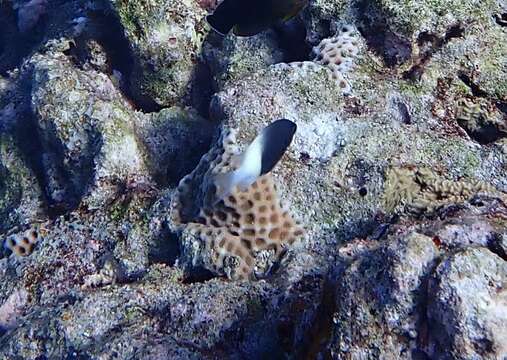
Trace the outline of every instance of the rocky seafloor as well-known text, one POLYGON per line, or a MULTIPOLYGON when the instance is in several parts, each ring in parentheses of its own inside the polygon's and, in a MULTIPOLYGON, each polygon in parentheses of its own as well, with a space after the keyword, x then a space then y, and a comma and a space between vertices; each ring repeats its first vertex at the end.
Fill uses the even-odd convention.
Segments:
POLYGON ((75 0, 0 0, 0 236, 5 245, 0 252, 0 359, 507 359, 507 3, 502 0, 313 0, 297 18, 252 37, 220 36, 211 30, 204 19, 217 1, 193 0, 75 0), (234 259, 212 268, 213 256, 199 238, 175 225, 170 210, 181 179, 197 167, 202 156, 219 144, 221 133, 235 128, 237 148, 244 149, 261 128, 278 118, 292 119, 298 127, 293 143, 271 174, 284 205, 305 229, 305 236, 275 261, 269 252, 258 255, 267 265, 250 280, 234 280, 234 259), (327 55, 322 53, 334 44, 346 45, 347 51, 327 55))

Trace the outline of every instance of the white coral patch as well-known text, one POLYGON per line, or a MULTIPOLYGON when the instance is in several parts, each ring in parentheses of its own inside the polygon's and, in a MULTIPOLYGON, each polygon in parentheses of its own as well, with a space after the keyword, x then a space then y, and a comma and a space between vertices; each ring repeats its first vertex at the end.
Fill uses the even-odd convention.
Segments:
POLYGON ((9 330, 15 328, 18 322, 18 319, 27 303, 28 299, 28 294, 26 290, 23 289, 14 291, 4 303, 0 307, 0 328, 9 330))
POLYGON ((299 151, 307 154, 311 157, 323 161, 328 160, 339 147, 343 141, 343 138, 340 133, 340 128, 339 124, 336 120, 336 113, 329 113, 327 114, 320 114, 308 122, 302 122, 298 123, 298 130, 294 141, 299 151))

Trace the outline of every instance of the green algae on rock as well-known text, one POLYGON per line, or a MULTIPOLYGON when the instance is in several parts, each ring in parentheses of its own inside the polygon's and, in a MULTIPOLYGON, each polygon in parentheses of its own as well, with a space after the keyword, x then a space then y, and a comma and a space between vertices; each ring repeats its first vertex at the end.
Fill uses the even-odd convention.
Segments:
POLYGON ((116 11, 125 30, 125 34, 131 45, 135 58, 134 66, 129 82, 135 97, 141 100, 146 97, 160 106, 165 107, 181 103, 183 98, 188 95, 194 81, 195 71, 204 38, 204 28, 202 23, 205 13, 198 5, 196 1, 191 0, 173 1, 159 1, 155 0, 131 1, 118 0, 111 3, 116 11))

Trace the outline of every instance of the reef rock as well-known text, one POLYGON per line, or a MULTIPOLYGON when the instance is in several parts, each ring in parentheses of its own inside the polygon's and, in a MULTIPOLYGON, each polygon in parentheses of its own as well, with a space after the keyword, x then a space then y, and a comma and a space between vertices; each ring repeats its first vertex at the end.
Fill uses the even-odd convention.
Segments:
POLYGON ((156 105, 165 107, 185 102, 191 96, 191 92, 199 83, 197 66, 205 34, 205 30, 203 21, 205 13, 194 0, 185 0, 181 1, 152 1, 132 2, 116 1, 112 4, 119 17, 127 38, 130 42, 135 61, 131 74, 128 80, 135 96, 141 102, 152 107, 156 105))
POLYGON ((506 9, 504 0, 467 1, 315 0, 294 20, 251 38, 222 37, 210 31, 203 18, 216 4, 215 0, 62 2, 17 0, 0 3, 0 94, 0 359, 81 358, 213 359, 306 358, 494 359, 507 357, 506 321, 507 187, 506 9), (236 158, 266 125, 283 117, 298 124, 294 140, 273 171, 259 178, 244 192, 233 192, 221 202, 212 202, 215 191, 209 180, 216 174, 234 169, 236 158), (225 136, 236 128, 235 140, 225 136))
POLYGON ((428 298, 428 320, 431 324, 429 335, 434 345, 431 356, 443 359, 468 359, 472 358, 491 359, 498 359, 507 357, 507 330, 505 326, 507 319, 507 290, 505 286, 507 279, 507 262, 487 249, 483 248, 470 248, 452 255, 439 264, 429 281, 428 298))
POLYGON ((457 213, 438 224, 427 221, 394 226, 385 240, 380 243, 371 240, 357 239, 339 248, 342 269, 336 274, 336 306, 333 318, 333 331, 329 349, 333 357, 340 358, 345 354, 353 358, 392 358, 411 359, 420 357, 469 359, 476 358, 496 359, 505 357, 507 341, 504 324, 507 303, 505 296, 505 261, 486 247, 492 245, 492 240, 505 232, 505 223, 496 226, 482 215, 472 215, 469 209, 457 213), (467 236, 460 245, 448 243, 457 236, 467 236))

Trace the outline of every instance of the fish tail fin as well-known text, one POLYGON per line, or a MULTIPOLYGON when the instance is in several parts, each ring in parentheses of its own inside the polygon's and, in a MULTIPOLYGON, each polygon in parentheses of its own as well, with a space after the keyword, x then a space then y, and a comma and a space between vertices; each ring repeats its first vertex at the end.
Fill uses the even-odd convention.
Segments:
POLYGON ((238 14, 238 10, 237 1, 233 0, 223 0, 218 6, 212 15, 208 15, 206 19, 210 26, 217 32, 223 35, 228 34, 234 26, 236 22, 236 18, 238 14))

